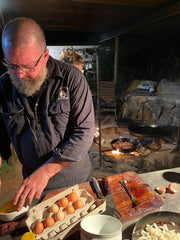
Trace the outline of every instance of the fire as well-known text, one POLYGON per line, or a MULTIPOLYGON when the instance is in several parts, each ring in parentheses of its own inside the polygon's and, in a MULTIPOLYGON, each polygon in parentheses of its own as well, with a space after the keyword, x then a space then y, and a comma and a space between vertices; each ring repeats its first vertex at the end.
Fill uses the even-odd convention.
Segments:
MULTIPOLYGON (((119 151, 119 149, 115 150, 112 150, 112 154, 117 155, 124 155, 124 153, 119 151)), ((141 154, 137 152, 130 152, 129 154, 137 156, 140 156, 141 154)))
POLYGON ((119 155, 124 155, 124 153, 119 151, 119 149, 115 150, 112 150, 112 154, 119 155))

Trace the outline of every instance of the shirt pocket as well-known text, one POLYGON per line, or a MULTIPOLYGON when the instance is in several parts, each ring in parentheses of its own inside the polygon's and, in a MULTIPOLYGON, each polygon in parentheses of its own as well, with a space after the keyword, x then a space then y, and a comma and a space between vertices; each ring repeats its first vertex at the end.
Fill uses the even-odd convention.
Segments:
POLYGON ((70 111, 70 104, 68 99, 63 99, 58 101, 58 100, 52 103, 49 107, 49 115, 51 123, 55 126, 55 128, 58 132, 63 129, 66 129, 69 119, 70 111))
POLYGON ((11 137, 11 138, 15 137, 21 133, 25 125, 24 113, 24 109, 20 109, 19 111, 11 113, 4 113, 0 112, 0 115, 4 122, 8 132, 11 137))

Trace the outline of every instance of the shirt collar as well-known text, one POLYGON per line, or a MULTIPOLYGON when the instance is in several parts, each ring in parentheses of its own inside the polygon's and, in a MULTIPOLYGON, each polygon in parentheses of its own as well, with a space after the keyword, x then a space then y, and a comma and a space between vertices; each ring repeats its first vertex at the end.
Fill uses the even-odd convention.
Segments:
POLYGON ((63 77, 62 73, 60 69, 60 67, 61 61, 55 59, 50 56, 49 57, 47 64, 48 73, 47 74, 47 80, 49 80, 53 78, 53 79, 59 77, 63 77))

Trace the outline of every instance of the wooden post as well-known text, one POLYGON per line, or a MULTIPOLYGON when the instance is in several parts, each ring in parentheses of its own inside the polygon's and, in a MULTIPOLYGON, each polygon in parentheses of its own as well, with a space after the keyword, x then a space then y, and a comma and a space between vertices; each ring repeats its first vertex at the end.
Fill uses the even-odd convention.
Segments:
POLYGON ((99 136, 99 155, 100 165, 100 169, 104 168, 103 167, 103 160, 101 152, 101 104, 100 93, 99 80, 100 82, 99 77, 99 62, 98 51, 96 51, 96 69, 97 85, 97 95, 98 111, 98 120, 99 136))

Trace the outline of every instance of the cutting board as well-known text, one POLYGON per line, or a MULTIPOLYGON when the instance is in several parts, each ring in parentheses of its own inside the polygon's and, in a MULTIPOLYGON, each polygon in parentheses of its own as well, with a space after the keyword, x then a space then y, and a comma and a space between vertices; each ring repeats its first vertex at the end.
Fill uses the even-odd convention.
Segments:
POLYGON ((108 183, 111 193, 113 194, 113 198, 117 209, 121 214, 123 217, 123 222, 125 222, 135 218, 143 215, 149 212, 152 212, 157 210, 163 205, 163 201, 161 197, 145 182, 141 179, 137 173, 133 172, 126 172, 121 174, 108 177, 105 178, 108 183), (128 194, 124 188, 119 182, 119 180, 127 180, 126 184, 132 193, 137 199, 138 200, 138 204, 134 207, 128 194))
MULTIPOLYGON (((133 172, 126 172, 124 173, 106 177, 102 179, 98 179, 102 191, 105 197, 107 193, 107 189, 104 182, 108 183, 109 188, 111 193, 112 193, 115 204, 117 210, 121 213, 122 217, 121 221, 124 222, 131 220, 147 213, 157 211, 163 204, 163 200, 147 183, 143 181, 137 173, 133 172), (118 181, 123 179, 127 181, 127 186, 131 191, 133 195, 137 198, 138 202, 137 206, 133 207, 132 203, 128 194, 124 188, 118 181)), ((92 185, 88 182, 79 184, 79 188, 82 188, 88 191, 92 195, 97 198, 94 190, 92 185)), ((65 189, 60 189, 47 194, 43 201, 53 196, 58 193, 65 189)))

